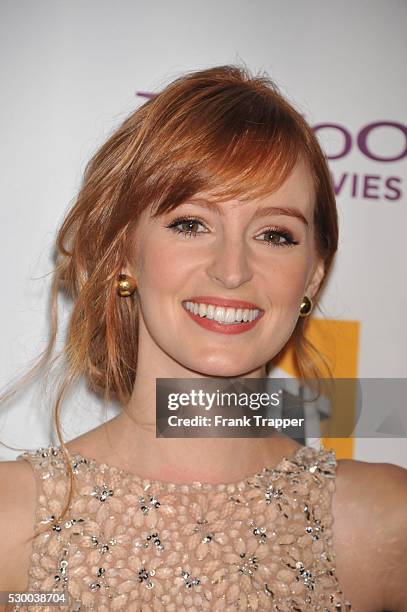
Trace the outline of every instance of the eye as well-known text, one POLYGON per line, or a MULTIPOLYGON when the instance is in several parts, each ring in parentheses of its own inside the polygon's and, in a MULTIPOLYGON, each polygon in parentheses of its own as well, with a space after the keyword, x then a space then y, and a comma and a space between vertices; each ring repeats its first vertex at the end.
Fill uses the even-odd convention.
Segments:
MULTIPOLYGON (((189 237, 199 234, 207 233, 206 230, 198 231, 198 226, 205 227, 204 222, 197 217, 190 217, 186 216, 177 218, 165 227, 179 234, 189 237)), ((291 246, 299 244, 293 237, 289 231, 274 227, 270 227, 263 232, 258 236, 268 236, 270 239, 261 240, 268 245, 276 247, 291 246)))
POLYGON ((195 217, 181 217, 176 219, 166 226, 169 229, 179 234, 182 234, 186 236, 195 236, 199 233, 207 233, 203 231, 200 232, 196 229, 198 225, 204 226, 203 222, 199 219, 195 217))
POLYGON ((299 241, 295 241, 291 233, 285 230, 273 227, 266 229, 262 234, 258 236, 269 236, 269 239, 264 240, 265 243, 271 246, 278 247, 282 247, 298 245, 299 241))

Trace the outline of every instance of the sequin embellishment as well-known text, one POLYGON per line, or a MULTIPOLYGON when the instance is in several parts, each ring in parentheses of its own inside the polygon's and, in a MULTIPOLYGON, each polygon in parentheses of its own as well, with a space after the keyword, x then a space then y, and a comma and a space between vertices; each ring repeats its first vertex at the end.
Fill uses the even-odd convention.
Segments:
MULTIPOLYGON (((336 462, 334 451, 301 446, 290 458, 283 458, 275 468, 268 468, 238 483, 213 485, 197 482, 185 485, 146 480, 120 469, 72 453, 71 462, 76 481, 75 493, 67 514, 59 524, 55 521, 64 506, 68 489, 68 477, 61 449, 52 446, 21 454, 18 458, 28 460, 33 467, 39 484, 35 527, 48 530, 34 540, 29 569, 29 590, 65 592, 69 593, 69 611, 181 612, 254 610, 342 612, 352 612, 351 604, 345 599, 335 573, 335 556, 332 547, 332 495, 335 488, 336 462)), ((45 605, 13 608, 30 612, 54 612, 62 607, 45 605)))

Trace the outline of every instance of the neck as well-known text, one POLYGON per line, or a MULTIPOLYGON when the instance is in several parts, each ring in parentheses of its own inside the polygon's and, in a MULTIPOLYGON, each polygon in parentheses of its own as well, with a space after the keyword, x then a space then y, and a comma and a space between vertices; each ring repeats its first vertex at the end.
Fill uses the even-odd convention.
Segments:
MULTIPOLYGON (((146 478, 179 483, 196 481, 216 483, 233 482, 260 471, 265 466, 272 467, 285 455, 290 455, 295 447, 301 446, 290 439, 277 433, 271 438, 156 438, 156 378, 204 378, 202 374, 194 372, 174 363, 169 367, 164 364, 157 368, 157 360, 148 363, 155 363, 154 371, 142 361, 138 363, 137 378, 131 398, 119 416, 108 423, 109 446, 115 455, 114 462, 124 465, 126 469, 146 478)), ((241 376, 247 378, 261 378, 265 376, 264 367, 241 376)))

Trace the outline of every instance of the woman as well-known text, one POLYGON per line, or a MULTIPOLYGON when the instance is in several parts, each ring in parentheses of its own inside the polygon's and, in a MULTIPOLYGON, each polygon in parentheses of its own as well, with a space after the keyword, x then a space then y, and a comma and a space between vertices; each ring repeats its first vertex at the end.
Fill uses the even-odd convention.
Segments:
MULTIPOLYGON (((318 375, 303 329, 326 279, 337 247, 337 215, 327 164, 312 130, 267 77, 252 77, 246 70, 228 65, 189 74, 177 80, 131 115, 89 163, 81 193, 58 234, 58 259, 52 292, 54 307, 58 290, 63 289, 74 302, 64 353, 67 370, 56 404, 56 423, 61 447, 35 450, 0 466, 2 487, 1 589, 69 593, 69 610, 292 610, 406 610, 406 470, 392 465, 336 459, 332 450, 307 448, 280 434, 270 438, 155 438, 155 394, 157 378, 266 377, 269 364, 292 337, 301 376, 318 375), (117 418, 65 444, 61 437, 58 414, 67 389, 79 376, 85 376, 91 388, 107 397, 117 397, 124 408, 117 418)), ((44 359, 50 358, 53 339, 44 359)))

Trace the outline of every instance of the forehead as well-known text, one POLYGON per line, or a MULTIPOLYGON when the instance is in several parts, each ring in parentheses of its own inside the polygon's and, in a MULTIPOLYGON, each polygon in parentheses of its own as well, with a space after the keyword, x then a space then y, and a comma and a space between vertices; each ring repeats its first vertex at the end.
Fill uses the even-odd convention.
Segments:
POLYGON ((273 192, 263 198, 258 198, 263 200, 267 199, 271 202, 282 202, 288 205, 290 202, 294 203, 304 211, 309 211, 313 209, 315 194, 315 189, 314 180, 308 165, 304 160, 299 160, 292 171, 284 182, 273 192))
POLYGON ((286 180, 274 191, 270 193, 266 193, 256 197, 242 195, 235 198, 220 198, 215 192, 209 191, 202 191, 197 193, 186 201, 188 202, 202 204, 211 209, 222 211, 222 203, 228 203, 233 207, 243 203, 251 203, 250 209, 267 206, 275 206, 294 207, 300 211, 303 215, 311 215, 314 206, 315 196, 315 187, 314 180, 308 165, 303 160, 299 160, 286 180))

